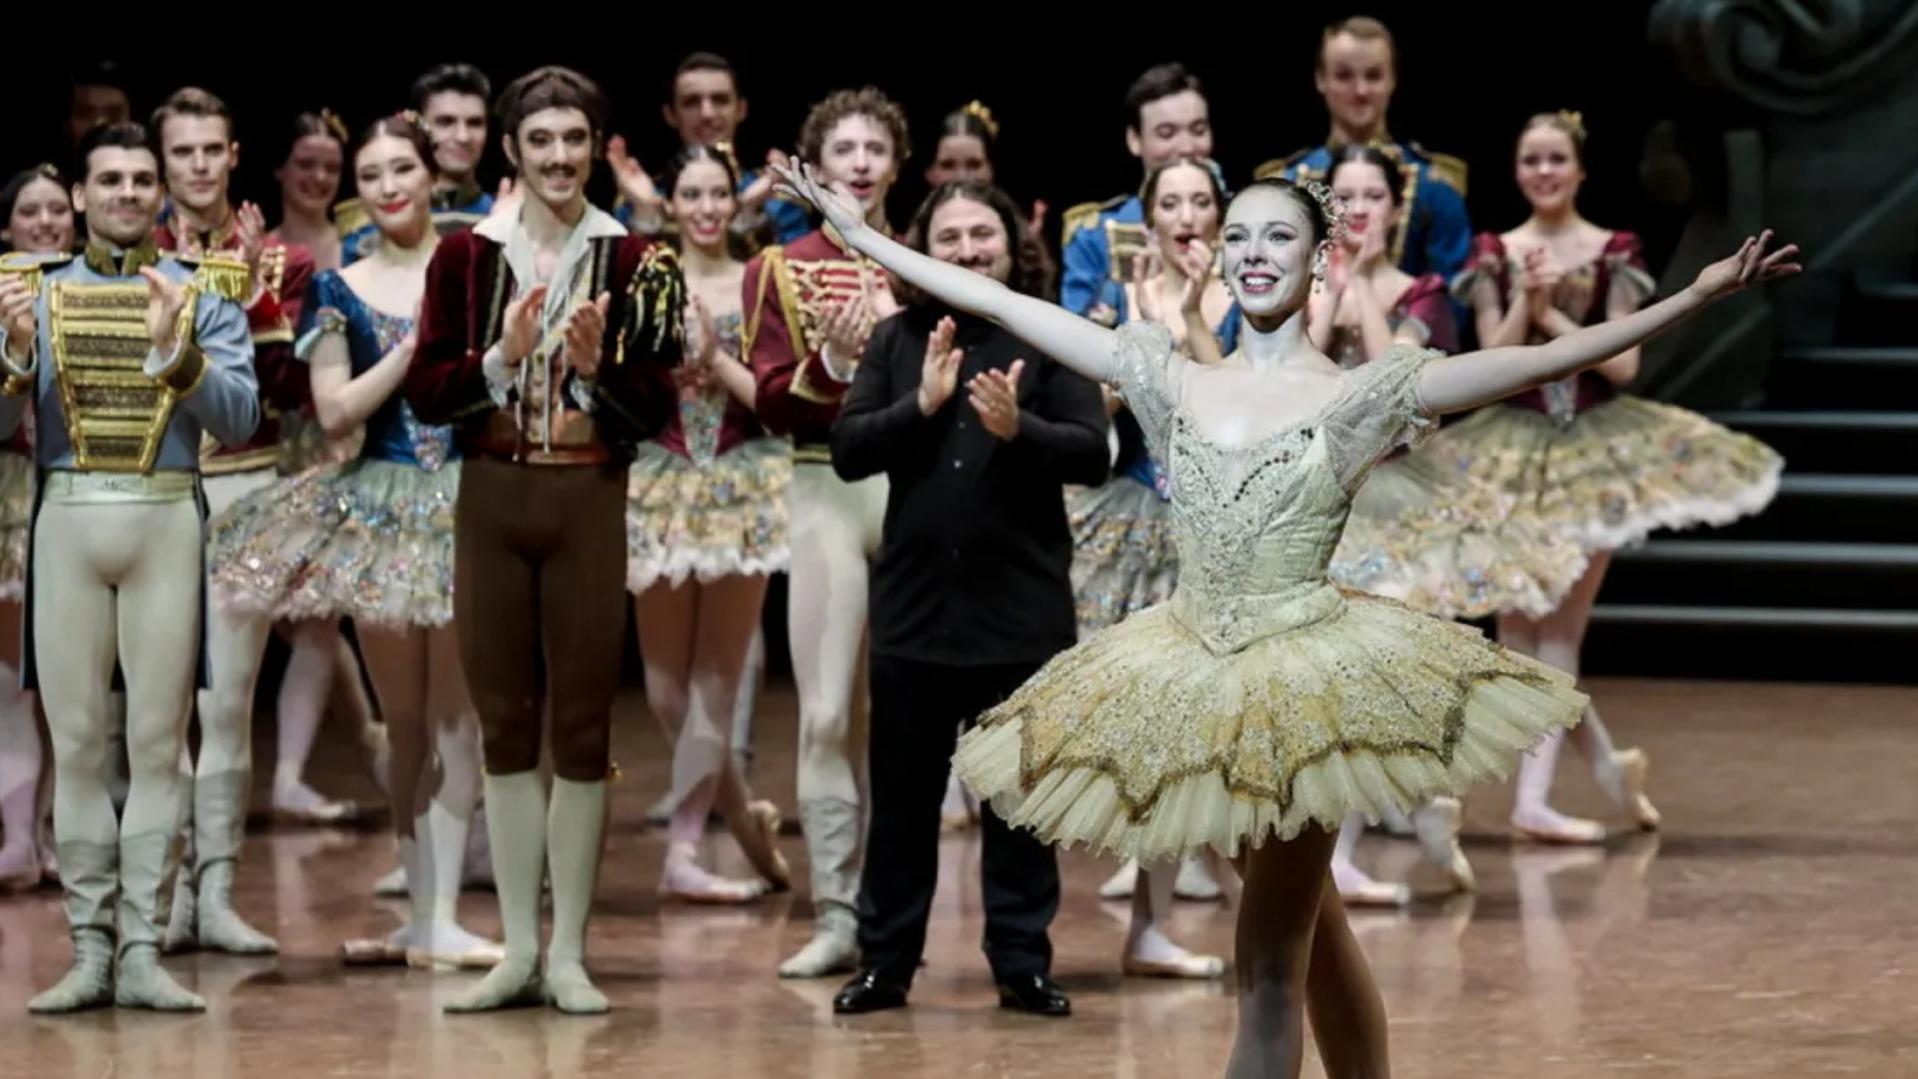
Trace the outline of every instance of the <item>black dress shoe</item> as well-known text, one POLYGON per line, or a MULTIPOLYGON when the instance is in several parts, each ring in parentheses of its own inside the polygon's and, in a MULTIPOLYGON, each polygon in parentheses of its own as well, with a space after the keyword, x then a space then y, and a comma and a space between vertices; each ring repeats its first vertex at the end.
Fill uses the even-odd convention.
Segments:
POLYGON ((1065 1017, 1071 1014, 1070 1000, 1060 987, 1045 974, 1034 973, 1015 976, 998 982, 1000 1008, 1016 1010, 1047 1017, 1065 1017))
POLYGON ((889 979, 876 970, 867 969, 861 972, 846 984, 835 996, 833 1006, 835 1014, 860 1014, 906 1007, 908 986, 889 979))

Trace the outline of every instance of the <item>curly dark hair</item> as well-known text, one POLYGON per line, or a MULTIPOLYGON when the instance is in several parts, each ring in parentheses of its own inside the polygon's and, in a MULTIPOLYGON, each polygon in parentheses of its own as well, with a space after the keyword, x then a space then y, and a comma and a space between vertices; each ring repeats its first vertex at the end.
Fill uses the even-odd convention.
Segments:
POLYGON ((820 159, 827 136, 838 123, 850 116, 866 116, 887 130, 892 141, 897 164, 902 164, 911 157, 910 137, 904 110, 878 88, 869 86, 854 90, 842 90, 833 93, 812 107, 802 125, 798 142, 798 151, 803 161, 816 162, 820 159))
MULTIPOLYGON (((1049 298, 1052 289, 1051 272, 1017 205, 1001 188, 972 181, 950 181, 934 189, 915 211, 905 236, 905 243, 915 251, 928 253, 930 224, 935 213, 942 205, 956 199, 964 199, 986 206, 999 217, 1006 231, 1012 265, 1006 282, 1009 287, 1023 294, 1049 298)), ((930 296, 894 278, 894 293, 909 305, 931 303, 930 296)))

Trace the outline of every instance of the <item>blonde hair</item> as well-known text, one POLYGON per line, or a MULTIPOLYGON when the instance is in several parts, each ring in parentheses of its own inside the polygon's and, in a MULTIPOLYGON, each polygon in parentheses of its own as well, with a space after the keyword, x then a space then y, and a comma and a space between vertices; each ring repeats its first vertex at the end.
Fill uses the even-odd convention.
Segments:
POLYGON ((1539 113, 1531 117, 1521 129, 1520 138, 1535 128, 1548 127, 1563 133, 1573 145, 1575 158, 1581 167, 1585 165, 1584 156, 1587 131, 1580 111, 1559 110, 1555 112, 1539 113))
POLYGON ((1319 70, 1323 71, 1325 48, 1337 35, 1345 34, 1362 41, 1384 41, 1389 55, 1392 69, 1396 73, 1397 59, 1397 50, 1395 38, 1387 26, 1375 17, 1359 15, 1347 18, 1327 26, 1323 32, 1317 62, 1319 70))

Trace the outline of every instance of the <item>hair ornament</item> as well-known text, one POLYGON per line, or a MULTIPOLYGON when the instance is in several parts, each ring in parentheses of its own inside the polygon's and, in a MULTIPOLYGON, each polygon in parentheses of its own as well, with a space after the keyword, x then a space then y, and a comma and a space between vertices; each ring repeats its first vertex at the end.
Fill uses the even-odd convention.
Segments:
POLYGON ((338 141, 343 144, 351 141, 349 132, 347 127, 338 114, 328 107, 322 107, 318 114, 326 130, 338 141))
POLYGON ((1298 182, 1297 187, 1302 190, 1318 204, 1327 222, 1327 240, 1336 242, 1343 239, 1346 232, 1345 210, 1343 200, 1333 193, 1331 189, 1319 181, 1307 178, 1298 182))
POLYGON ((990 109, 979 100, 975 99, 963 107, 962 112, 975 118, 984 128, 990 138, 996 140, 999 135, 999 124, 990 109))

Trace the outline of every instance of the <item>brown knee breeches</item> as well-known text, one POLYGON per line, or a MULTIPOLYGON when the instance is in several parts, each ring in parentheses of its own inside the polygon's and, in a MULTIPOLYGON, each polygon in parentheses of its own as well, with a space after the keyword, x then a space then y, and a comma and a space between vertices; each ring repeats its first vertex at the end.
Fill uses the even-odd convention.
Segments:
POLYGON ((495 776, 527 771, 538 767, 543 702, 551 719, 555 774, 578 783, 603 780, 608 776, 610 713, 618 683, 625 616, 625 469, 617 466, 528 466, 476 457, 463 462, 456 522, 455 616, 465 674, 483 727, 486 770, 495 776))

